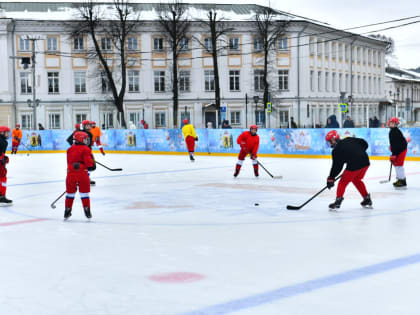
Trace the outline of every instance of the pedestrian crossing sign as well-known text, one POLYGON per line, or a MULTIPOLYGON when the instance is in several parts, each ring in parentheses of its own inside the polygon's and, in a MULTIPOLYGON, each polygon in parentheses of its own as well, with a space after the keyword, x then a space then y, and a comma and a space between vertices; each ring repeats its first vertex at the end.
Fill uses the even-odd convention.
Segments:
POLYGON ((348 109, 348 104, 346 103, 341 103, 339 104, 340 110, 342 113, 347 113, 348 109))

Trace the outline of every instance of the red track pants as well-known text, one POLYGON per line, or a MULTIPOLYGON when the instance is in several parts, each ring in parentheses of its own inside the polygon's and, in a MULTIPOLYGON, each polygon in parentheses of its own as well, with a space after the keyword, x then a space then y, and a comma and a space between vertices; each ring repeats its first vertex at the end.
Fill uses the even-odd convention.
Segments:
POLYGON ((189 152, 194 152, 195 145, 195 141, 194 137, 190 136, 187 136, 186 139, 185 139, 188 151, 189 152))
POLYGON ((347 186, 351 181, 362 196, 362 197, 366 197, 368 193, 365 185, 362 181, 369 167, 369 166, 364 167, 364 168, 354 171, 345 170, 342 175, 338 184, 337 191, 337 197, 343 197, 347 186))

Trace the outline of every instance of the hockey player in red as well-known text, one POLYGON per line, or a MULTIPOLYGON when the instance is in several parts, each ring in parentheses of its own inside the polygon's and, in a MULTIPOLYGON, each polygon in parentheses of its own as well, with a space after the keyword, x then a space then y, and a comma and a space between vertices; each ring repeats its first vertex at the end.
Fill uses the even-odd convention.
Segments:
POLYGON ((7 139, 9 138, 10 130, 7 126, 0 126, 0 206, 6 206, 12 204, 12 200, 6 199, 7 177, 7 173, 6 164, 9 163, 9 158, 5 155, 8 144, 7 139))
POLYGON ((390 149, 392 153, 390 157, 390 161, 395 168, 396 172, 397 181, 392 184, 396 188, 403 188, 407 186, 404 168, 404 161, 406 156, 407 150, 407 141, 398 127, 399 123, 399 119, 396 117, 394 117, 389 120, 388 125, 390 128, 389 137, 390 145, 390 149))
POLYGON ((346 164, 346 168, 343 173, 338 184, 336 198, 335 202, 329 205, 330 210, 338 209, 341 205, 346 187, 351 182, 353 183, 363 198, 361 205, 366 208, 372 206, 370 195, 367 191, 365 185, 362 181, 370 165, 369 158, 366 152, 368 144, 364 139, 352 137, 348 137, 342 140, 336 130, 328 132, 325 139, 331 146, 333 148, 332 153, 333 164, 328 178, 327 179, 327 186, 329 190, 334 186, 335 178, 341 171, 345 163, 346 164))
POLYGON ((91 150, 87 145, 88 135, 81 131, 79 131, 74 134, 74 143, 67 151, 67 166, 66 189, 65 211, 64 218, 67 219, 71 216, 73 202, 78 187, 79 189, 79 193, 82 201, 84 212, 87 218, 91 219, 90 202, 89 196, 90 188, 90 181, 88 171, 92 171, 96 169, 96 165, 93 159, 91 150))
POLYGON ((245 131, 238 137, 237 142, 240 146, 241 150, 238 157, 238 161, 235 168, 234 177, 237 177, 239 173, 245 158, 249 153, 252 160, 254 171, 255 176, 257 177, 259 176, 258 169, 258 165, 257 156, 259 144, 259 137, 257 134, 258 127, 255 125, 250 125, 250 131, 245 131))

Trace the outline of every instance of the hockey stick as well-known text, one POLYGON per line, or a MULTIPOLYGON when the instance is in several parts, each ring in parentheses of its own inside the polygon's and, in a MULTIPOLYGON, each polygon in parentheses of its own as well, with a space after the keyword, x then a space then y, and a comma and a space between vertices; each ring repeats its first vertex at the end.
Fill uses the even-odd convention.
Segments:
POLYGON ((110 168, 101 163, 97 161, 96 160, 96 164, 97 164, 111 171, 122 171, 122 168, 110 168))
POLYGON ((268 174, 272 177, 270 178, 277 179, 281 179, 284 177, 282 176, 273 176, 262 164, 262 163, 257 160, 258 165, 260 165, 266 172, 268 174))
POLYGON ((52 209, 55 209, 56 207, 55 205, 57 201, 63 197, 66 193, 66 191, 64 191, 54 202, 50 205, 52 209))
POLYGON ((392 162, 390 163, 390 167, 389 178, 386 180, 382 180, 379 182, 380 184, 387 183, 391 181, 392 167, 392 162))
MULTIPOLYGON (((22 144, 27 150, 31 152, 33 150, 29 149, 29 147, 27 147, 23 142, 19 143, 22 144)), ((27 156, 29 156, 29 153, 27 153, 27 156)))
MULTIPOLYGON (((315 198, 319 195, 326 189, 329 187, 327 186, 324 187, 324 188, 314 195, 304 203, 303 204, 299 206, 295 206, 287 205, 287 210, 299 210, 315 198)), ((339 178, 341 178, 342 174, 335 179, 336 182, 339 178)))

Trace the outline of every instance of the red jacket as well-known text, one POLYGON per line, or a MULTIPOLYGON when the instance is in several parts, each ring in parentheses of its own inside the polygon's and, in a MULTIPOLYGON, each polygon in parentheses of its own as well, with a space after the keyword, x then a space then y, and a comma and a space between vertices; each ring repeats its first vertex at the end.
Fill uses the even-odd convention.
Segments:
POLYGON ((245 150, 253 155, 257 155, 259 144, 259 137, 258 135, 252 136, 250 132, 251 131, 244 131, 237 139, 237 143, 241 146, 241 150, 245 150))
POLYGON ((79 144, 73 144, 67 151, 67 162, 68 166, 67 168, 68 172, 77 172, 91 170, 95 169, 95 164, 93 158, 91 150, 87 145, 79 144))

